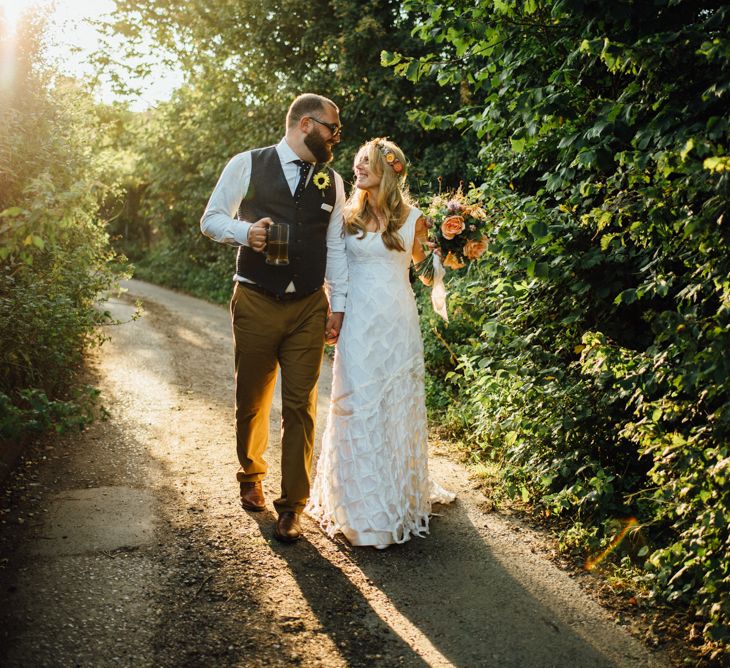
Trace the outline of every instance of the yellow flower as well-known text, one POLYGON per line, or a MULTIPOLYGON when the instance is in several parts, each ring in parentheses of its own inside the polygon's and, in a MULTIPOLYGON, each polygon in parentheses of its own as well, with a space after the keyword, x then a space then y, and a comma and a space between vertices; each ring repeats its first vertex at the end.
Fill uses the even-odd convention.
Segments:
POLYGON ((324 171, 321 171, 313 176, 312 180, 314 184, 319 190, 323 190, 327 188, 330 184, 330 179, 328 173, 324 171))

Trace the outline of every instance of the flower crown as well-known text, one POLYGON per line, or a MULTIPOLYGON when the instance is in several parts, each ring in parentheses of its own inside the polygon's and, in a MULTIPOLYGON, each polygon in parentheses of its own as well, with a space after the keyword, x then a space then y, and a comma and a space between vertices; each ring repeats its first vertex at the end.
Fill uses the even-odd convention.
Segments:
POLYGON ((376 146, 384 156, 385 160, 398 175, 405 169, 403 164, 396 155, 394 151, 380 142, 376 142, 376 146))

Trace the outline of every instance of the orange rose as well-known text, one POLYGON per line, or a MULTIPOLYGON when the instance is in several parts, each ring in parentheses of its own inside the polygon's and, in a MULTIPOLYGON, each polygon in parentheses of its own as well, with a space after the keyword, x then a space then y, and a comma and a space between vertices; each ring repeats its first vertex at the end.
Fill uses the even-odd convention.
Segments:
POLYGON ((454 270, 459 269, 466 265, 454 254, 451 250, 443 261, 443 266, 454 270))
POLYGON ((441 231, 444 238, 448 240, 452 239, 463 231, 465 227, 463 217, 458 215, 454 215, 446 218, 441 225, 441 231))
POLYGON ((480 257, 486 250, 488 241, 486 237, 483 237, 479 240, 470 240, 465 243, 463 250, 463 255, 470 260, 474 260, 480 257))
POLYGON ((463 207, 462 212, 465 216, 468 216, 477 220, 486 220, 486 214, 482 208, 478 205, 474 204, 472 205, 468 205, 463 207))

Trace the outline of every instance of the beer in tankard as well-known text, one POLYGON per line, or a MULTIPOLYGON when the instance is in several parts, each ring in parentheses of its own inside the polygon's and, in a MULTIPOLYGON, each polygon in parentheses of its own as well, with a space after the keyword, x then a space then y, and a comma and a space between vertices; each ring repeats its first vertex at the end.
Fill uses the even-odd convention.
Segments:
POLYGON ((288 253, 289 227, 286 223, 271 223, 267 228, 266 259, 266 263, 272 265, 289 265, 288 253))

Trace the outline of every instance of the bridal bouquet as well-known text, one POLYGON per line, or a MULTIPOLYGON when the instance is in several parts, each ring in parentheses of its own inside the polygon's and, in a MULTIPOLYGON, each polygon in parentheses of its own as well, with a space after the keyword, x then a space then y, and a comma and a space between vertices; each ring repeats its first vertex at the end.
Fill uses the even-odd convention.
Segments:
POLYGON ((477 259, 486 251, 488 242, 486 233, 487 216, 479 201, 478 191, 473 190, 466 194, 460 189, 435 195, 427 206, 425 213, 431 226, 429 230, 429 240, 434 246, 433 251, 417 268, 418 273, 433 281, 432 300, 435 311, 448 321, 445 304, 446 293, 443 281, 446 268, 454 270, 460 269, 477 259))

